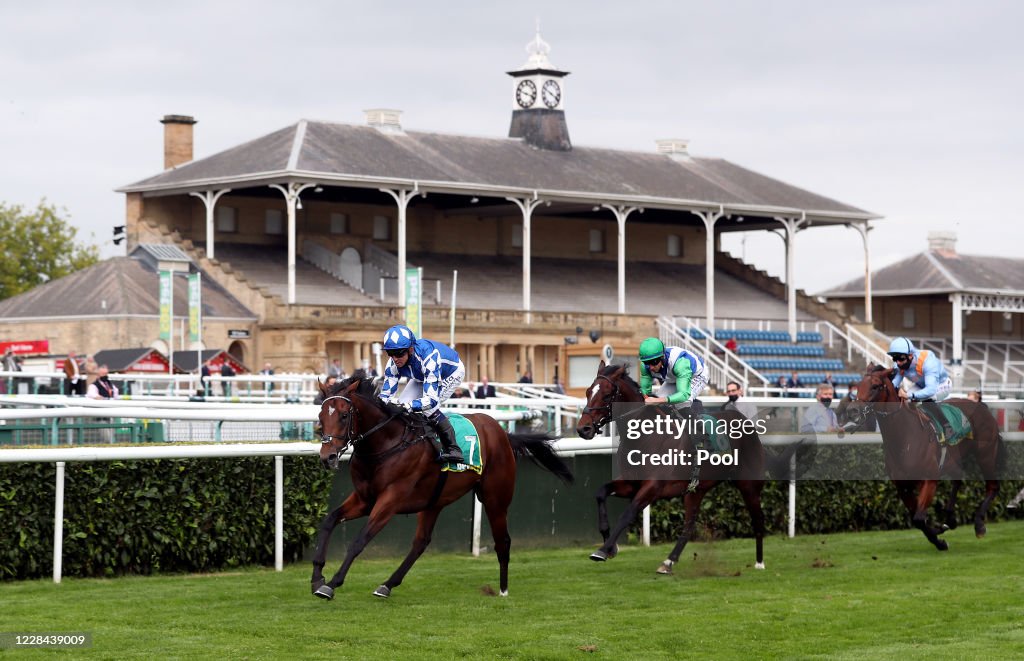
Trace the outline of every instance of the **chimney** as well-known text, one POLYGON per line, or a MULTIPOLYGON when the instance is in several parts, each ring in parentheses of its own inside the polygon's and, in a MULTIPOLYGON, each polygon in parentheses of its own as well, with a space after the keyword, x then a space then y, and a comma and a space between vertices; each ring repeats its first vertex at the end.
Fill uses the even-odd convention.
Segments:
POLYGON ((402 114, 402 110, 388 109, 369 109, 364 111, 367 124, 372 127, 383 133, 403 134, 400 119, 402 114))
POLYGON ((686 161, 691 160, 688 150, 689 139, 669 138, 671 139, 659 139, 655 140, 658 154, 666 154, 675 160, 686 161))
POLYGON ((956 246, 957 236, 955 232, 951 232, 933 231, 928 233, 928 239, 929 251, 935 252, 946 253, 950 255, 956 255, 956 246))
POLYGON ((165 115, 161 121, 165 128, 164 133, 164 169, 169 169, 193 160, 193 125, 198 122, 192 117, 183 115, 165 115))

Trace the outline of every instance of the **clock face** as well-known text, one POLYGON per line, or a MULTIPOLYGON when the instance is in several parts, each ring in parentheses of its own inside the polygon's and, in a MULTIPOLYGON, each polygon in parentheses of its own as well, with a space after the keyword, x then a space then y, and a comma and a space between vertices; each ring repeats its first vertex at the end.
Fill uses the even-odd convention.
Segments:
POLYGON ((535 103, 537 96, 537 88, 534 82, 530 80, 523 80, 518 84, 515 95, 517 103, 523 108, 530 108, 535 103))
POLYGON ((542 99, 545 105, 551 109, 557 107, 561 99, 561 92, 559 84, 554 80, 547 80, 542 87, 542 99))

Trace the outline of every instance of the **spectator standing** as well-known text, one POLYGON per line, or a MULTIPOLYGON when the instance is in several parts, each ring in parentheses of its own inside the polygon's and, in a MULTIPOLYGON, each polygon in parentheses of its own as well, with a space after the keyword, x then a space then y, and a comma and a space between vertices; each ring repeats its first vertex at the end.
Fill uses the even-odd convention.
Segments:
MULTIPOLYGON (((237 375, 229 363, 225 361, 222 365, 220 373, 222 379, 228 379, 237 375)), ((228 380, 222 380, 221 383, 222 393, 225 398, 230 398, 232 393, 232 383, 228 380)))
POLYGON ((816 394, 816 403, 807 408, 801 420, 800 433, 835 433, 840 431, 836 413, 830 408, 834 394, 833 387, 823 383, 818 386, 816 394))
POLYGON ((799 377, 799 375, 794 371, 786 382, 786 388, 789 390, 788 397, 799 397, 800 393, 791 391, 794 389, 802 388, 803 384, 799 377))
MULTIPOLYGON (((274 375, 274 371, 270 362, 265 362, 264 368, 260 372, 260 374, 270 376, 274 375)), ((264 388, 267 393, 272 392, 274 388, 274 383, 268 380, 265 384, 264 388)))
POLYGON ((555 377, 553 381, 553 390, 556 394, 565 395, 565 390, 563 385, 558 377, 555 377))
POLYGON ((65 383, 65 392, 67 396, 81 396, 85 394, 86 390, 86 379, 78 362, 75 352, 70 351, 64 363, 65 383))
POLYGON ((724 346, 730 352, 736 354, 738 349, 738 344, 735 337, 729 337, 724 346))
POLYGON ((531 370, 527 369, 522 375, 518 382, 522 384, 533 384, 532 374, 531 370))
POLYGON ((109 370, 106 364, 97 366, 97 379, 88 386, 86 397, 93 399, 112 399, 118 397, 118 390, 108 378, 109 370))
MULTIPOLYGON (((15 356, 11 347, 8 347, 4 353, 2 369, 8 372, 21 372, 21 367, 20 360, 15 356)), ((17 389, 18 379, 11 377, 0 379, 0 393, 9 391, 13 394, 17 394, 17 389), (9 383, 11 388, 6 388, 9 383)))
POLYGON ((475 393, 475 398, 480 399, 495 397, 496 393, 494 386, 489 384, 487 377, 484 377, 481 382, 477 387, 475 393))
POLYGON ((835 389, 835 385, 834 378, 831 372, 826 372, 823 379, 822 379, 821 383, 827 384, 833 387, 833 391, 835 389))
POLYGON ((336 358, 332 362, 328 369, 327 374, 328 377, 334 376, 336 380, 341 380, 347 377, 340 363, 340 360, 336 358))
POLYGON ((776 383, 776 386, 780 391, 775 393, 772 395, 779 398, 788 396, 787 378, 783 375, 780 375, 776 383))
POLYGON ((749 420, 756 420, 758 413, 757 408, 754 404, 739 400, 743 395, 743 390, 739 383, 732 381, 726 385, 726 394, 730 402, 724 405, 723 409, 731 409, 735 410, 749 420))

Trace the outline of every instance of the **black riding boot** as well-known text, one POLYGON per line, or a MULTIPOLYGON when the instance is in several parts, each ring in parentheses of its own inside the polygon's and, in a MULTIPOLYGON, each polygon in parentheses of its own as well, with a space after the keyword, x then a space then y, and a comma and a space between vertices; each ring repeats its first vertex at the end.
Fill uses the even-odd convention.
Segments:
POLYGON ((687 491, 692 492, 696 490, 699 482, 700 465, 696 462, 696 450, 707 449, 710 439, 704 428, 704 421, 701 419, 704 414, 704 409, 701 401, 696 399, 691 402, 689 409, 689 414, 691 435, 694 451, 694 456, 689 459, 693 462, 690 480, 687 491))
POLYGON ((943 433, 947 442, 953 438, 954 432, 949 422, 944 414, 940 405, 933 400, 924 400, 919 403, 928 412, 931 417, 940 421, 942 426, 943 433))
POLYGON ((437 434, 442 446, 442 452, 440 458, 441 463, 464 463, 464 459, 461 451, 456 441, 456 437, 454 429, 450 421, 442 413, 429 418, 437 434))

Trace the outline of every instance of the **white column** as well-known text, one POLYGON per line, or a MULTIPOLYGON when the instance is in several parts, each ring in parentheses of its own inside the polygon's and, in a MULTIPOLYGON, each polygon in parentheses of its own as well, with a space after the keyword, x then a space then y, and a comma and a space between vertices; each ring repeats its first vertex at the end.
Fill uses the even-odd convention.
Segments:
POLYGON ((208 258, 214 259, 214 235, 215 231, 214 222, 214 208, 217 201, 223 195, 231 191, 231 189, 224 189, 216 192, 209 190, 201 193, 197 192, 191 192, 190 195, 198 198, 204 202, 206 213, 206 253, 208 258))
POLYGON ((954 365, 961 365, 963 357, 963 317, 962 294, 958 293, 954 293, 949 296, 952 306, 952 332, 953 354, 952 358, 954 365))
POLYGON ((529 313, 531 309, 531 269, 530 265, 531 255, 531 222, 533 210, 542 202, 535 192, 533 198, 514 198, 510 197, 506 199, 514 203, 520 208, 523 218, 522 254, 523 260, 523 309, 527 314, 527 322, 530 321, 529 313))
POLYGON ((283 524, 284 490, 283 483, 284 479, 283 460, 283 456, 275 456, 275 507, 275 571, 283 571, 283 560, 284 556, 283 545, 283 524))
POLYGON ((870 324, 873 323, 873 313, 871 273, 870 268, 870 253, 868 235, 871 229, 869 221, 865 221, 861 223, 850 225, 859 232, 862 238, 864 253, 864 273, 865 271, 864 286, 865 322, 870 324))
POLYGON ((55 501, 54 530, 53 563, 53 580, 56 584, 61 582, 62 568, 63 525, 64 509, 65 471, 65 462, 59 460, 56 464, 55 501))
POLYGON ((295 275, 296 253, 296 204, 302 191, 317 185, 312 183, 304 184, 293 182, 286 187, 276 184, 271 184, 270 187, 279 190, 284 196, 286 201, 288 224, 288 304, 295 304, 295 275))
POLYGON ((713 333, 715 320, 714 315, 714 251, 715 247, 714 234, 714 224, 725 214, 721 208, 716 212, 692 212, 703 220, 706 232, 706 299, 705 322, 708 329, 713 333))
POLYGON ((776 217, 776 220, 783 224, 786 231, 786 277, 788 312, 788 331, 791 342, 797 342, 796 303, 796 287, 794 274, 795 258, 795 235, 805 221, 804 217, 800 219, 794 218, 776 217))
MULTIPOLYGON (((602 204, 601 206, 612 211, 616 218, 618 230, 618 255, 617 259, 618 263, 618 314, 625 314, 625 236, 625 226, 627 218, 633 211, 637 211, 638 207, 630 207, 602 204)), ((638 209, 642 213, 643 209, 638 209)))
POLYGON ((379 189, 393 197, 398 207, 398 276, 398 306, 403 309, 403 319, 406 302, 405 279, 407 244, 407 207, 412 198, 420 194, 417 185, 412 190, 406 189, 379 189))

